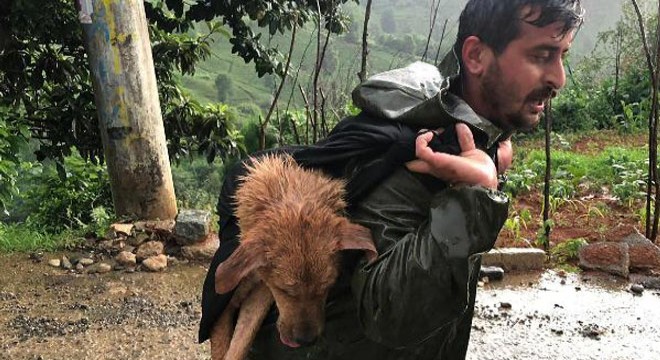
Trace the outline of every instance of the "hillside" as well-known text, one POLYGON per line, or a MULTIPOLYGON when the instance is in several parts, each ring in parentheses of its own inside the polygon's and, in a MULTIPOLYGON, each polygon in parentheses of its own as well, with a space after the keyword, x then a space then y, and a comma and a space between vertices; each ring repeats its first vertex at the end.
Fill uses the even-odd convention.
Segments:
MULTIPOLYGON (((396 67, 421 59, 429 29, 431 1, 407 0, 383 0, 373 2, 370 24, 370 51, 368 69, 370 74, 396 67)), ((226 38, 217 36, 213 44, 211 58, 200 64, 195 76, 181 78, 183 85, 202 103, 222 101, 241 107, 258 107, 264 110, 269 105, 278 81, 275 77, 257 78, 253 63, 246 64, 238 56, 231 54, 231 46, 226 38), (225 74, 222 84, 230 84, 225 94, 217 94, 216 77, 225 74)), ((359 69, 361 47, 360 42, 365 2, 359 5, 351 3, 344 9, 353 20, 350 33, 332 38, 321 81, 329 97, 337 104, 345 103, 352 88, 358 83, 356 74, 359 69)), ((576 61, 593 50, 598 33, 612 27, 619 17, 621 5, 625 0, 583 0, 587 13, 585 23, 574 43, 572 60, 576 61)), ((466 0, 441 0, 441 7, 426 60, 432 62, 438 54, 442 57, 453 41, 457 26, 457 19, 466 0), (445 18, 447 22, 446 34, 439 52, 438 47, 445 18)), ((294 71, 300 67, 299 82, 304 88, 312 85, 310 77, 315 51, 313 29, 307 28, 299 32, 292 63, 294 71)), ((285 106, 290 96, 297 108, 304 104, 298 88, 286 87, 280 99, 281 106, 285 106)), ((288 48, 290 39, 288 34, 271 40, 283 52, 288 48)))

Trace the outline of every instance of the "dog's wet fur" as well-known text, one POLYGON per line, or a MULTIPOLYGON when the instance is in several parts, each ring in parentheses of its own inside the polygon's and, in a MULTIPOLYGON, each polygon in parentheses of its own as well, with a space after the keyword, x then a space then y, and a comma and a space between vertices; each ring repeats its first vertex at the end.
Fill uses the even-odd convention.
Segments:
POLYGON ((238 223, 241 230, 239 247, 228 259, 219 265, 215 275, 216 293, 226 293, 238 286, 230 303, 214 327, 211 338, 212 359, 243 359, 273 301, 279 312, 277 326, 281 340, 286 346, 295 347, 313 344, 323 331, 325 319, 324 309, 329 290, 336 280, 339 272, 339 251, 349 249, 363 249, 370 260, 376 259, 377 253, 368 229, 350 222, 343 215, 346 207, 343 181, 331 179, 316 170, 302 169, 289 155, 268 155, 251 161, 235 195, 238 223), (234 328, 235 312, 239 314, 234 328))

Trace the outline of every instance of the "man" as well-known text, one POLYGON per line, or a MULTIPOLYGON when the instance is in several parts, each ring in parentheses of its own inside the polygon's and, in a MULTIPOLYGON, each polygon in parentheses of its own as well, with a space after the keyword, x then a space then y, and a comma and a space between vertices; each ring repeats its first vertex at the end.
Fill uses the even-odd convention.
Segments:
MULTIPOLYGON (((324 336, 314 346, 290 349, 280 343, 275 324, 264 325, 255 342, 250 357, 256 359, 462 359, 466 356, 472 320, 481 253, 491 249, 507 214, 508 200, 497 190, 497 170, 503 171, 511 162, 511 148, 507 138, 513 131, 530 129, 538 124, 544 105, 566 83, 562 60, 582 20, 581 0, 470 0, 462 13, 454 52, 460 63, 460 74, 449 79, 428 77, 416 66, 369 79, 354 92, 354 100, 364 111, 359 116, 342 121, 327 139, 314 146, 287 150, 303 165, 323 168, 329 175, 346 178, 351 219, 370 228, 380 255, 377 261, 369 265, 347 260, 346 271, 329 297, 326 311, 327 321, 324 336), (423 130, 446 127, 446 132, 423 130)), ((221 296, 213 293, 213 275, 218 264, 234 250, 238 233, 230 197, 236 186, 235 177, 243 171, 240 167, 228 175, 218 207, 221 229, 221 246, 211 266, 204 288, 200 341, 204 341, 230 295, 221 296)))

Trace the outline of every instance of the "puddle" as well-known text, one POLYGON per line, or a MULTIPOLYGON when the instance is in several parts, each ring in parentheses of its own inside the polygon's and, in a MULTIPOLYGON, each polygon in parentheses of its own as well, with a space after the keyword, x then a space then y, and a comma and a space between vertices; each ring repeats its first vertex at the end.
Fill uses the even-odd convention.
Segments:
POLYGON ((569 274, 564 279, 551 270, 543 273, 515 275, 508 274, 504 282, 487 284, 477 295, 476 315, 474 320, 469 360, 550 359, 611 360, 658 359, 660 351, 660 291, 647 289, 641 296, 628 291, 629 283, 621 279, 606 275, 594 274, 579 275, 569 274))

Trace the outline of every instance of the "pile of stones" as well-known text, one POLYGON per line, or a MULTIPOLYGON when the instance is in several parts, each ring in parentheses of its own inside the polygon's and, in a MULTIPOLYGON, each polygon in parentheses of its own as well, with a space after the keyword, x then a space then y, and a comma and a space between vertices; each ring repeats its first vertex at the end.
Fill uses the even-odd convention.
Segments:
POLYGON ((91 237, 87 239, 87 243, 83 246, 84 254, 74 253, 47 260, 49 265, 67 270, 82 273, 105 273, 113 270, 131 272, 144 270, 156 272, 166 269, 168 265, 193 261, 208 263, 212 258, 219 245, 218 235, 210 229, 211 215, 209 211, 195 210, 181 210, 175 220, 163 221, 140 221, 129 223, 118 223, 111 225, 105 235, 99 238, 91 237))
POLYGON ((636 232, 623 238, 619 241, 603 242, 592 243, 581 248, 579 254, 580 266, 585 269, 602 271, 623 277, 628 278, 631 273, 642 273, 655 275, 660 274, 660 248, 637 231, 636 232))

